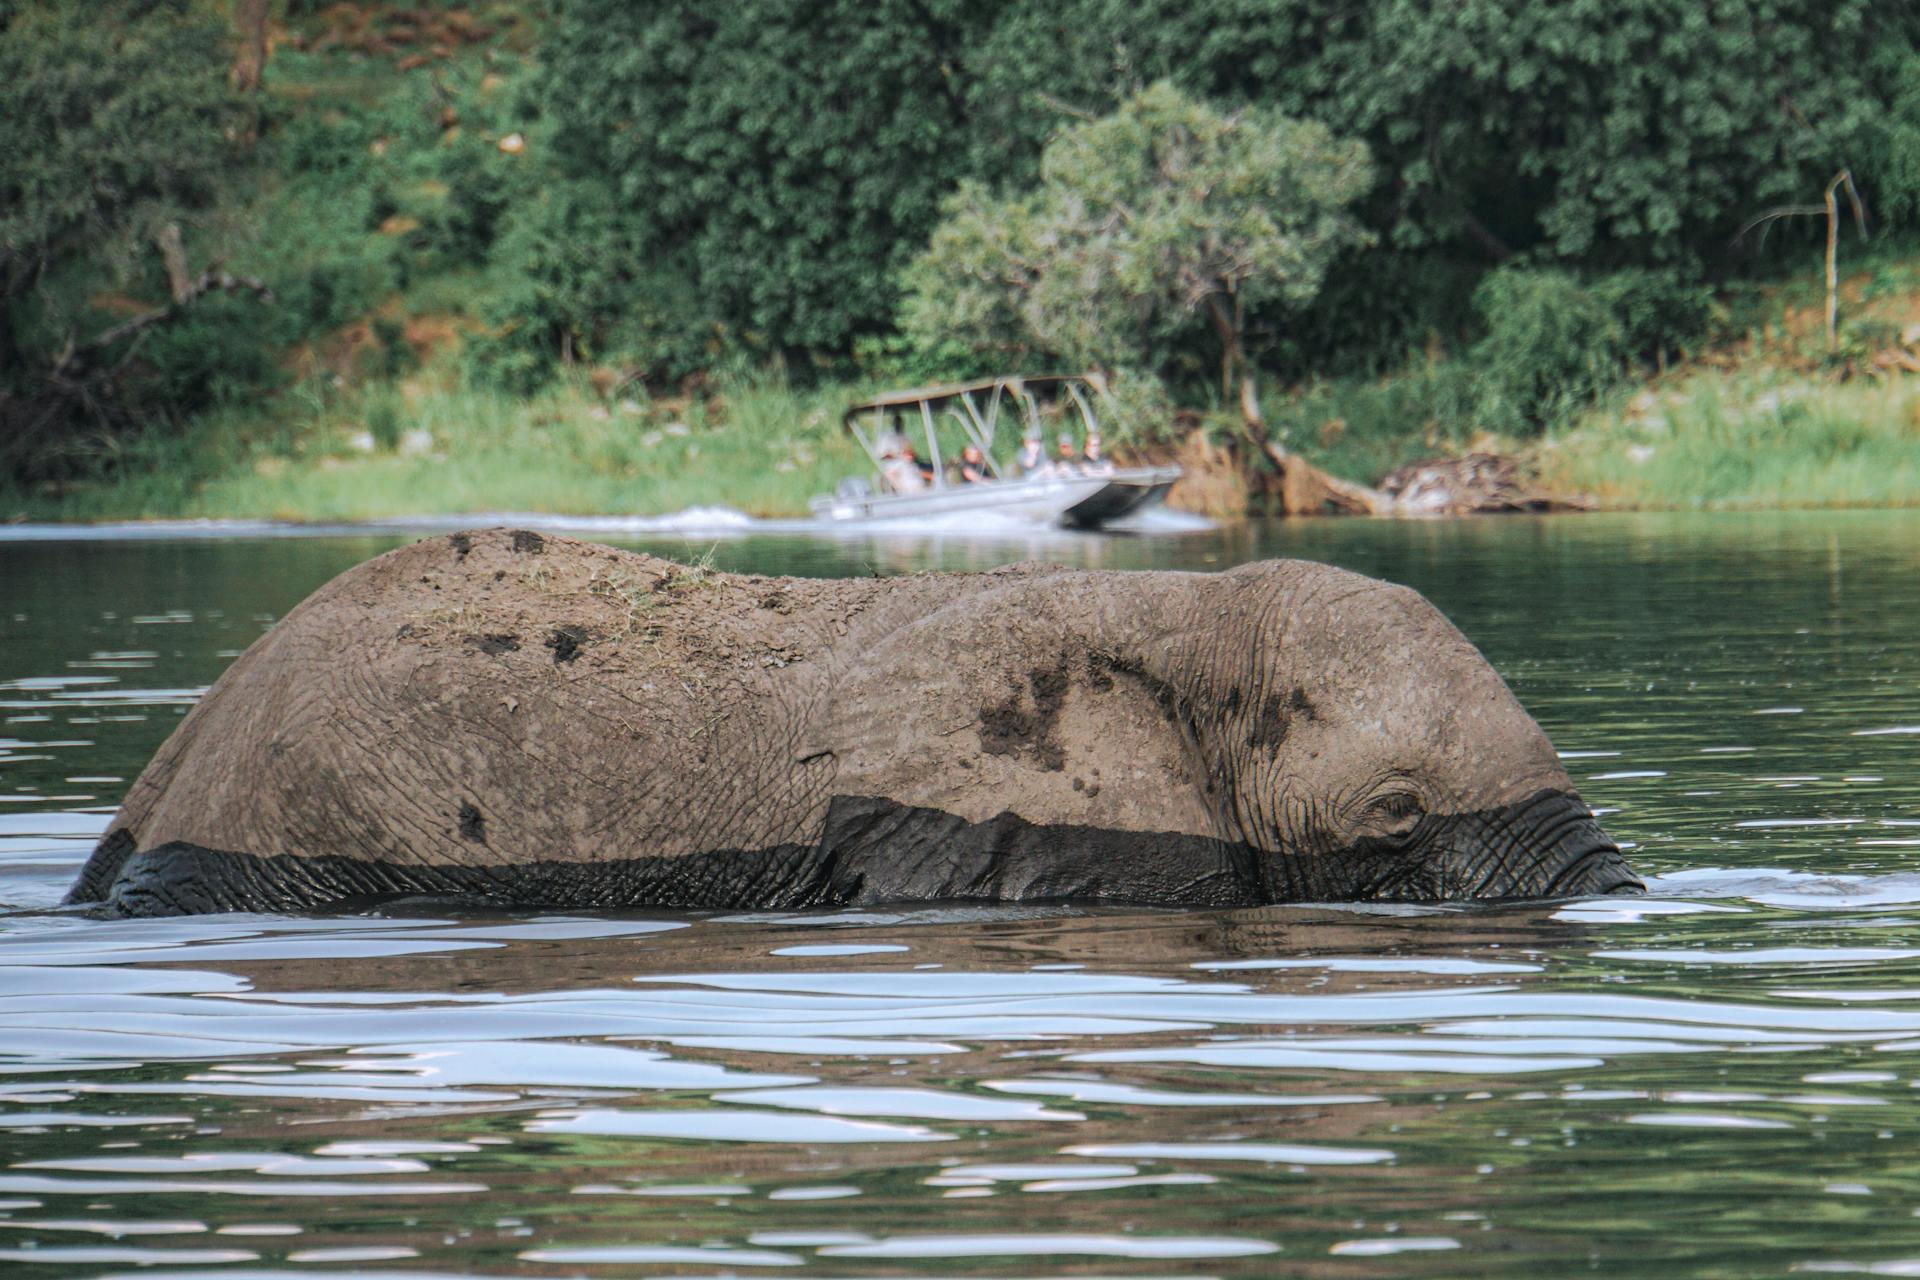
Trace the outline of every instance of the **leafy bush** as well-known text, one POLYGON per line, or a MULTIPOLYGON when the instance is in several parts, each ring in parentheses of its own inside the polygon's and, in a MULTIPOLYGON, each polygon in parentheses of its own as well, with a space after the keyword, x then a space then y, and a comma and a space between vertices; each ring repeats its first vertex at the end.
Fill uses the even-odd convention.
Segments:
POLYGON ((1487 275, 1472 298, 1485 326, 1484 336, 1468 351, 1467 362, 1477 375, 1477 414, 1483 425, 1509 433, 1531 433, 1572 415, 1618 384, 1635 363, 1649 360, 1704 330, 1712 310, 1711 292, 1675 273, 1645 270, 1619 272, 1588 284, 1565 270, 1510 267, 1487 275))
POLYGON ((556 182, 508 210, 494 253, 494 295, 484 314, 491 331, 470 345, 471 365, 485 384, 525 392, 546 384, 566 359, 630 363, 661 380, 677 380, 712 358, 712 323, 704 323, 699 298, 677 268, 650 260, 635 237, 636 228, 604 183, 556 182))
POLYGON ((1468 356, 1478 375, 1478 414, 1488 426, 1510 433, 1530 433, 1590 402, 1620 378, 1627 341, 1626 327, 1601 295, 1565 271, 1515 268, 1492 272, 1475 292, 1474 303, 1487 328, 1468 356))
POLYGON ((1174 435, 1175 406, 1162 379, 1151 371, 1123 368, 1108 373, 1107 393, 1095 406, 1107 445, 1134 445, 1167 440, 1174 435))
POLYGON ((1702 336, 1720 315, 1710 286, 1683 271, 1668 269, 1628 269, 1600 278, 1591 287, 1598 298, 1612 313, 1620 327, 1623 358, 1650 363, 1664 359, 1673 349, 1702 336))
POLYGON ((1385 377, 1346 377, 1311 381, 1283 400, 1276 398, 1269 405, 1274 432, 1291 448, 1310 456, 1315 464, 1340 477, 1371 485, 1401 464, 1455 449, 1470 442, 1478 431, 1478 379, 1467 361, 1415 358, 1385 377))

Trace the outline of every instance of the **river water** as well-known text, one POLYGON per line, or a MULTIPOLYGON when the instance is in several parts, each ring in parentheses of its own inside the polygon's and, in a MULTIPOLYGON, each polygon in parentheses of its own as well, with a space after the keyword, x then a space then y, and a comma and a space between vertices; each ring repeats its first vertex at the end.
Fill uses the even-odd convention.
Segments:
MULTIPOLYGON (((1477 641, 1554 739, 1586 797, 1651 882, 1648 898, 1481 908, 1293 907, 1219 913, 953 909, 786 915, 212 917, 112 923, 49 912, 127 786, 188 706, 238 652, 315 585, 403 537, 0 540, 0 905, 0 1003, 0 1273, 10 1277, 193 1276, 1750 1276, 1795 1273, 1920 1273, 1920 515, 1870 512, 1486 520, 1427 524, 1317 522, 1161 537, 807 539, 742 532, 710 546, 719 567, 820 575, 973 567, 1033 556, 1112 567, 1217 567, 1272 554, 1320 558, 1418 586, 1477 641)), ((685 558, 710 544, 664 536, 630 545, 685 558)))

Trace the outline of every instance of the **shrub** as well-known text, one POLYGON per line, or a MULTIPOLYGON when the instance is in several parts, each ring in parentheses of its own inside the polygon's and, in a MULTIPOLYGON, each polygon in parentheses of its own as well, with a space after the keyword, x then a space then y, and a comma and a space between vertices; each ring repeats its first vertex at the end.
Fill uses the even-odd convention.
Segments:
POLYGON ((1624 357, 1641 362, 1659 362, 1675 348, 1702 336, 1720 315, 1711 287, 1687 271, 1674 269, 1644 268, 1619 271, 1595 281, 1591 290, 1612 313, 1621 330, 1624 357))
POLYGON ((365 403, 364 426, 378 449, 390 452, 396 450, 400 444, 401 428, 400 407, 395 397, 390 392, 368 397, 365 403))
POLYGON ((1714 310, 1711 290, 1676 271, 1636 270, 1617 272, 1587 284, 1568 271, 1537 268, 1508 268, 1488 274, 1472 297, 1486 330, 1465 357, 1476 378, 1475 414, 1481 425, 1512 434, 1530 434, 1571 416, 1620 383, 1630 369, 1703 332, 1714 310))
POLYGON ((1548 423, 1586 404, 1620 377, 1627 340, 1625 328, 1605 300, 1571 274, 1560 270, 1515 268, 1492 272, 1474 293, 1474 303, 1485 324, 1485 334, 1468 354, 1477 375, 1477 416, 1494 429, 1515 434, 1536 432, 1548 423))
POLYGON ((647 255, 634 219, 603 183, 557 181, 509 208, 492 255, 492 298, 482 316, 492 328, 470 345, 470 365, 485 384, 525 392, 545 385, 567 361, 622 364, 659 382, 673 382, 714 362, 724 346, 698 293, 679 264, 647 255))

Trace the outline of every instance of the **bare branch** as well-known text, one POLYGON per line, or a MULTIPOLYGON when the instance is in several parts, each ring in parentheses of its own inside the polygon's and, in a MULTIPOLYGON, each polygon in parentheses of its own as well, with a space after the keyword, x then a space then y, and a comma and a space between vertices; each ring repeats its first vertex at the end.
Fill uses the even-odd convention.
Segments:
POLYGON ((1820 216, 1825 214, 1825 205, 1784 205, 1765 210, 1740 228, 1730 243, 1737 244, 1753 229, 1783 218, 1798 216, 1820 216))
POLYGON ((1035 100, 1048 109, 1060 114, 1084 121, 1093 121, 1099 118, 1096 113, 1086 109, 1077 107, 1043 91, 1034 91, 1035 100))
POLYGON ((1869 234, 1866 224, 1866 216, 1863 203, 1849 169, 1842 169, 1835 179, 1835 184, 1844 185, 1854 217, 1857 229, 1862 238, 1867 238, 1869 234))
POLYGON ((274 295, 265 283, 255 278, 238 276, 218 268, 210 268, 191 282, 167 305, 136 315, 81 344, 76 344, 71 336, 49 371, 50 378, 71 382, 85 375, 94 358, 124 341, 137 338, 153 327, 170 322, 207 294, 217 291, 230 293, 244 290, 252 293, 263 302, 274 302, 274 295))

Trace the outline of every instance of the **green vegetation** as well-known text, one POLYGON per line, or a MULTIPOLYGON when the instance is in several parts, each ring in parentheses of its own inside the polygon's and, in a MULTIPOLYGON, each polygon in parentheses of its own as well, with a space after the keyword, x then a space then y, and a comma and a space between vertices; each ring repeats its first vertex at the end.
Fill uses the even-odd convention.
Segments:
POLYGON ((844 350, 854 338, 892 330, 901 267, 934 229, 942 196, 965 178, 1017 192, 1039 179, 1043 149, 1062 125, 1111 113, 1139 87, 1161 80, 1227 108, 1256 107, 1320 124, 1369 146, 1380 171, 1364 217, 1379 239, 1357 282, 1275 346, 1283 370, 1379 368, 1460 316, 1462 290, 1405 283, 1522 258, 1592 272, 1661 264, 1684 274, 1725 269, 1738 227, 1764 207, 1809 201, 1843 161, 1888 203, 1920 148, 1920 114, 1887 111, 1897 94, 1909 106, 1920 14, 1863 0, 1716 0, 1679 13, 1657 0, 1578 6, 1478 0, 1438 7, 1416 0, 930 0, 838 0, 798 7, 779 0, 741 0, 719 15, 692 0, 570 0, 560 7, 543 58, 542 96, 566 146, 562 166, 579 180, 618 174, 621 227, 646 260, 682 263, 689 330, 722 329, 756 349, 844 350), (1381 270, 1398 273, 1396 289, 1376 287, 1381 270))
POLYGON ((858 468, 857 451, 839 427, 842 389, 796 393, 772 379, 722 379, 707 397, 645 400, 623 395, 611 408, 585 381, 558 382, 529 397, 462 386, 441 390, 416 380, 316 403, 280 402, 264 422, 259 411, 231 406, 198 419, 182 436, 152 434, 138 439, 111 482, 77 486, 21 505, 37 518, 94 520, 146 515, 201 518, 260 517, 320 521, 372 519, 399 515, 504 511, 597 514, 659 513, 701 506, 725 506, 761 516, 804 512, 806 501, 858 468), (392 447, 380 443, 382 421, 394 424, 392 447))
POLYGON ((187 268, 183 237, 209 228, 220 189, 243 168, 243 158, 222 136, 240 122, 225 85, 226 58, 218 30, 183 5, 104 0, 83 21, 52 5, 0 5, 0 118, 8 121, 8 145, 0 149, 0 448, 0 475, 58 467, 70 426, 80 420, 110 432, 138 426, 143 404, 165 411, 192 397, 191 384, 207 372, 185 352, 162 368, 150 362, 129 370, 126 359, 147 335, 140 302, 118 308, 77 296, 76 283, 138 287, 142 264, 155 293, 179 301, 198 286, 187 268))
POLYGON ((1330 264, 1342 248, 1365 240, 1345 211, 1372 183, 1364 146, 1336 139, 1321 125, 1254 113, 1223 114, 1161 82, 1124 102, 1111 116, 1060 130, 1042 155, 1040 187, 1032 193, 998 199, 980 183, 967 182, 947 201, 945 218, 907 272, 902 328, 911 345, 922 352, 959 352, 974 367, 997 358, 1023 365, 1039 356, 1088 367, 1158 371, 1164 352, 1191 344, 1193 328, 1209 327, 1217 344, 1223 395, 1234 388, 1250 419, 1258 420, 1254 373, 1244 348, 1247 314, 1261 306, 1303 306, 1316 296, 1330 264))
POLYGON ((1909 383, 1832 383, 1773 375, 1741 377, 1709 372, 1690 379, 1670 391, 1643 392, 1624 409, 1597 413, 1553 442, 1539 457, 1543 479, 1562 488, 1590 493, 1606 506, 1632 508, 1731 508, 1914 505, 1920 502, 1920 389, 1909 383))
POLYGON ((1909 458, 1920 446, 1903 381, 1920 368, 1920 251, 1920 12, 1851 0, 1559 6, 1472 0, 1439 9, 1410 0, 837 0, 696 5, 689 0, 477 0, 468 6, 272 3, 264 73, 248 68, 250 4, 220 0, 0 0, 0 104, 14 144, 0 158, 0 516, 279 515, 313 519, 479 509, 644 512, 708 503, 790 514, 853 466, 836 414, 858 389, 1056 364, 1107 369, 1124 442, 1165 455, 1198 428, 1252 474, 1295 455, 1361 483, 1414 458, 1483 447, 1532 453, 1545 480, 1624 505, 1915 501, 1909 458), (1747 224, 1773 209, 1811 204, 1845 165, 1875 214, 1873 243, 1845 238, 1839 349, 1818 331, 1822 218, 1747 224))

